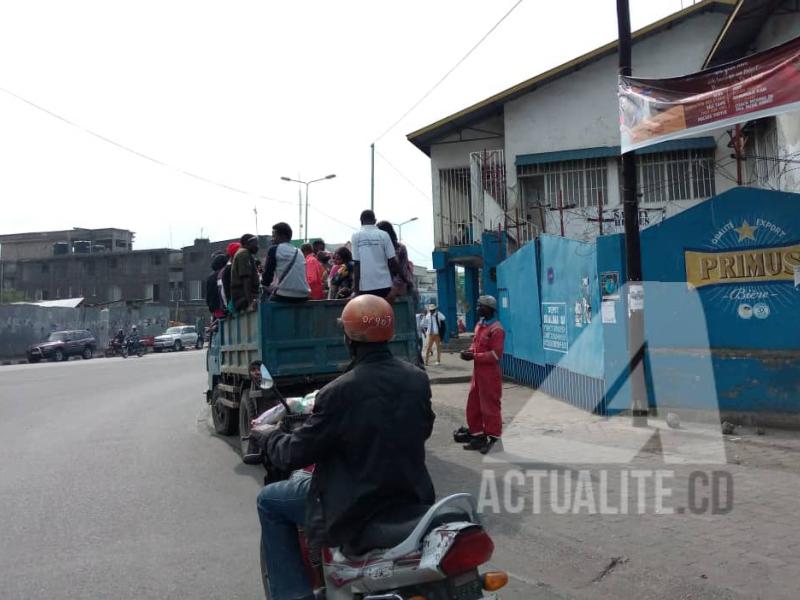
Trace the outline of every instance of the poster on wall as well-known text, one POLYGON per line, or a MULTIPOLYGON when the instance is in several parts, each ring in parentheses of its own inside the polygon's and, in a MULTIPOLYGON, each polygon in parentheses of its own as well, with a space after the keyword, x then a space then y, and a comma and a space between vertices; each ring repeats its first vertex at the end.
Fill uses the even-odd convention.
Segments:
POLYGON ((669 140, 696 135, 745 121, 774 115, 800 108, 800 37, 773 48, 730 63, 681 77, 665 79, 644 79, 632 77, 620 77, 618 91, 622 153, 669 140))
POLYGON ((567 320, 567 305, 563 302, 541 302, 542 316, 542 343, 545 350, 550 350, 563 353, 567 353, 569 349, 568 329, 567 320))
POLYGON ((687 286, 703 294, 707 301, 722 311, 746 321, 761 321, 773 318, 784 308, 792 306, 798 269, 800 265, 800 239, 789 231, 786 224, 755 214, 751 216, 730 219, 710 234, 706 247, 702 249, 685 249, 684 254, 687 286))

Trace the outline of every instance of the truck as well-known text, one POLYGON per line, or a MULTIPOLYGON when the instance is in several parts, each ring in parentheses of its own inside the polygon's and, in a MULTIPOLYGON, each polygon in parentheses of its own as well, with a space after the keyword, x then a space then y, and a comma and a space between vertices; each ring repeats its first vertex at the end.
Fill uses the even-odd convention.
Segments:
MULTIPOLYGON (((277 402, 274 390, 262 390, 251 377, 249 366, 255 361, 261 361, 272 375, 276 387, 286 396, 301 396, 321 387, 341 374, 351 361, 338 320, 347 300, 321 300, 299 303, 261 302, 254 311, 239 313, 222 320, 212 336, 207 355, 208 382, 206 400, 210 406, 215 432, 227 436, 239 434, 242 454, 246 452, 250 421, 277 402)), ((389 346, 394 356, 421 367, 421 359, 414 304, 411 298, 399 298, 393 305, 395 317, 395 334, 389 346)))

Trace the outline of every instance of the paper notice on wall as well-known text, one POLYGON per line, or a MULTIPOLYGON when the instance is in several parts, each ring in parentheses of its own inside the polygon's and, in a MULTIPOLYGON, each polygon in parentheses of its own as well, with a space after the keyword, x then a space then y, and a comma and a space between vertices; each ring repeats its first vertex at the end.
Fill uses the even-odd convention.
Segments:
POLYGON ((630 284, 628 288, 628 308, 629 312, 642 311, 644 307, 644 294, 643 285, 639 284, 630 284))
POLYGON ((795 265, 794 268, 794 286, 796 287, 800 287, 800 265, 795 265))
POLYGON ((612 324, 616 323, 615 302, 614 300, 603 300, 601 306, 602 323, 607 324, 605 323, 612 324))

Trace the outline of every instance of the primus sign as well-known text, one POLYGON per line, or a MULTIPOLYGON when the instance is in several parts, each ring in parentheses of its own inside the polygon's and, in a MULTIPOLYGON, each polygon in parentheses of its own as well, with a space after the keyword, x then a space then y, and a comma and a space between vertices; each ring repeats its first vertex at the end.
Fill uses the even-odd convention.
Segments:
POLYGON ((707 252, 685 251, 687 283, 694 288, 723 283, 758 283, 778 281, 794 281, 794 267, 800 264, 800 244, 785 246, 722 252, 707 252))
POLYGON ((768 301, 789 292, 781 290, 787 283, 791 285, 800 266, 800 241, 791 241, 785 228, 763 217, 729 220, 710 237, 709 244, 703 249, 688 249, 684 250, 686 279, 687 285, 693 289, 706 288, 718 290, 717 286, 728 285, 709 295, 708 300, 730 302, 740 318, 748 319, 754 316, 760 319, 768 318, 772 311, 768 301))

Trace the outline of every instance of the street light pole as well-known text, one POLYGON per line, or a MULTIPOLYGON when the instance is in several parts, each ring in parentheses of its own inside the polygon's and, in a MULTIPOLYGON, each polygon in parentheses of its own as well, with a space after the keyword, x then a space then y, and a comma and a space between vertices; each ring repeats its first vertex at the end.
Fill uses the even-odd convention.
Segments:
POLYGON ((402 240, 402 227, 407 224, 418 220, 418 217, 414 217, 410 219, 401 223, 394 223, 394 225, 396 225, 398 229, 398 240, 402 240))
POLYGON ((289 182, 294 182, 305 185, 305 223, 303 235, 304 242, 307 242, 309 238, 308 231, 308 224, 309 188, 310 184, 321 181, 332 179, 336 177, 336 174, 331 174, 324 177, 308 181, 299 180, 287 177, 280 177, 281 180, 289 182))

